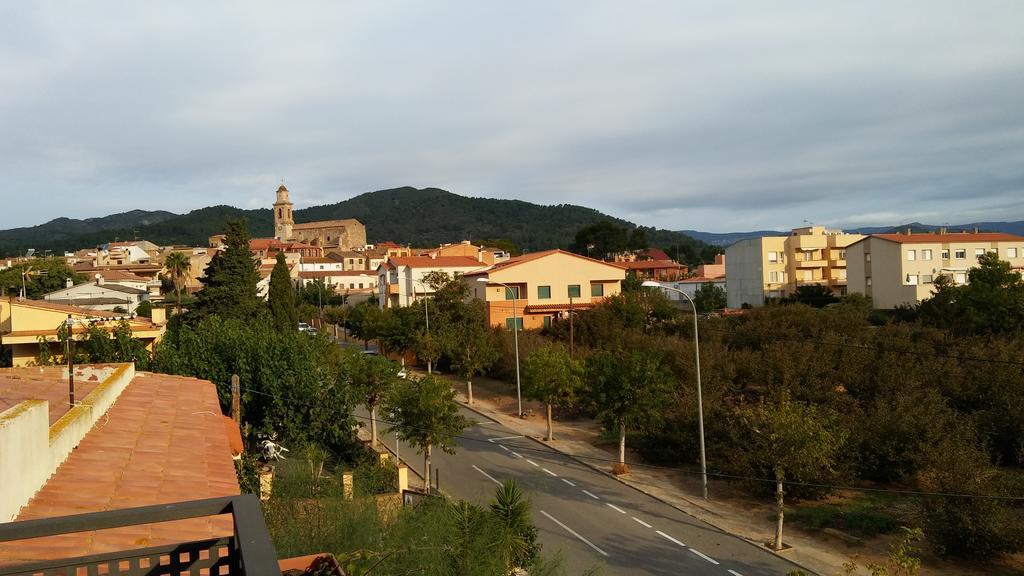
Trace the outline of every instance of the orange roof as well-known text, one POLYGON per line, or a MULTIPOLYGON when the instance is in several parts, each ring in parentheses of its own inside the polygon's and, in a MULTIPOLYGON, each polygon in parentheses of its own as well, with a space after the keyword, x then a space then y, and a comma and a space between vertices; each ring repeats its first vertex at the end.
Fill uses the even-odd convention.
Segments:
POLYGON ((641 260, 643 261, 621 262, 615 262, 609 264, 628 270, 670 269, 681 269, 687 267, 672 260, 641 260))
POLYGON ((873 234, 861 240, 869 238, 876 238, 903 244, 908 243, 944 243, 969 242, 1024 241, 1024 237, 1006 233, 977 233, 964 232, 960 233, 932 234, 929 233, 913 234, 873 234))
POLYGON ((334 220, 300 223, 296 223, 292 225, 293 230, 298 229, 309 229, 348 226, 353 224, 362 225, 357 219, 344 219, 342 220, 334 220))
POLYGON ((578 258, 592 262, 609 266, 616 266, 616 264, 591 258, 560 249, 549 250, 524 254, 496 264, 484 270, 477 271, 466 275, 476 275, 487 274, 491 272, 501 270, 555 254, 562 254, 578 258))
POLYGON ((19 305, 55 311, 64 312, 76 315, 90 317, 101 317, 106 315, 90 309, 38 300, 25 299, 10 297, 9 300, 12 305, 19 305))
MULTIPOLYGON (((127 508, 239 494, 229 439, 221 413, 215 387, 210 381, 139 372, 95 426, 18 515, 17 521, 127 508)), ((61 558, 172 544, 187 541, 232 535, 231 517, 219 516, 70 534, 11 542, 0 545, 0 564, 61 558)))
POLYGON ((474 258, 459 256, 441 256, 434 258, 427 256, 409 256, 407 257, 398 257, 390 258, 386 265, 390 267, 405 266, 416 268, 466 267, 483 267, 487 265, 474 258))
POLYGON ((301 271, 298 273, 300 278, 314 278, 337 277, 354 277, 365 276, 370 279, 376 280, 377 276, 376 271, 368 270, 358 270, 342 271, 336 270, 332 271, 328 270, 322 271, 301 271))
MULTIPOLYGON (((0 369, 0 413, 26 400, 39 399, 48 401, 49 422, 51 425, 69 410, 69 390, 64 367, 33 367, 29 368, 8 368, 0 369)), ((75 367, 75 392, 83 399, 101 380, 98 374, 103 370, 104 365, 83 365, 75 367)))

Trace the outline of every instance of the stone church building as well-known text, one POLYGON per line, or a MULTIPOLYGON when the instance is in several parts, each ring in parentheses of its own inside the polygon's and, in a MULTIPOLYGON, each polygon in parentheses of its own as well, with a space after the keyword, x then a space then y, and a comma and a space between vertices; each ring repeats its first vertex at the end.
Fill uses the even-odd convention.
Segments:
POLYGON ((342 250, 362 249, 366 244, 366 230, 362 223, 354 219, 334 220, 302 223, 296 224, 293 218, 293 205, 289 197, 289 190, 282 184, 276 191, 277 198, 273 205, 275 238, 283 242, 298 242, 322 247, 327 251, 331 248, 342 250))

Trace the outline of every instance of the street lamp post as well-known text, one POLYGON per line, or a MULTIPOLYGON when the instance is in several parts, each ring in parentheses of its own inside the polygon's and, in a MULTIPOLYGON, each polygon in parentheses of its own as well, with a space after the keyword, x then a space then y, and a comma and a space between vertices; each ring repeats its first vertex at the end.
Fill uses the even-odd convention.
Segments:
MULTIPOLYGON (((421 280, 413 280, 413 282, 421 285, 424 289, 424 297, 423 302, 425 315, 426 333, 428 339, 430 335, 429 320, 429 308, 427 300, 427 286, 421 280)), ((428 357, 428 374, 432 374, 432 359, 428 357)), ((415 288, 414 291, 414 298, 415 296, 415 288)))
POLYGON ((698 406, 699 439, 700 453, 700 460, 702 480, 702 495, 704 499, 708 499, 708 487, 705 448, 705 442, 703 416, 701 380, 698 332, 698 312, 694 301, 687 293, 679 289, 669 287, 653 281, 644 281, 641 286, 673 291, 685 297, 693 309, 693 321, 696 367, 696 382, 698 406))
MULTIPOLYGON (((518 321, 516 313, 516 303, 518 290, 511 287, 503 283, 494 281, 493 283, 503 286, 504 288, 512 293, 513 310, 513 326, 516 369, 516 378, 517 396, 518 414, 521 419, 523 417, 520 376, 518 336, 518 321)), ((488 278, 478 278, 478 282, 488 283, 492 283, 488 278)))

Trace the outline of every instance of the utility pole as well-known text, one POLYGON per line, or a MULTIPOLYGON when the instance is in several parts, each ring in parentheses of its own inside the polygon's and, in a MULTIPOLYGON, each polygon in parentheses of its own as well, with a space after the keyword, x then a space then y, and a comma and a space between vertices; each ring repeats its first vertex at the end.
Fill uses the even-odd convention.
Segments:
POLYGON ((236 423, 240 424, 240 382, 238 374, 232 374, 230 382, 231 383, 232 405, 232 418, 236 423))
POLYGON ((67 336, 66 343, 66 356, 68 369, 69 383, 69 409, 73 408, 75 404, 74 371, 73 358, 73 320, 71 314, 69 314, 66 321, 67 336))
POLYGON ((573 299, 570 295, 569 302, 569 311, 570 333, 570 357, 574 359, 574 332, 573 303, 573 299))

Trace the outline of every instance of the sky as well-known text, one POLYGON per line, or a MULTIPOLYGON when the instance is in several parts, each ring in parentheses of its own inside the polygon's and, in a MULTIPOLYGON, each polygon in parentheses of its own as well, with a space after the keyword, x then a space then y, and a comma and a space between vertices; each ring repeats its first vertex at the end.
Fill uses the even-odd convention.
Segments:
POLYGON ((298 208, 337 202, 368 191, 404 186, 439 187, 461 195, 587 206, 644 225, 715 232, 792 228, 811 223, 841 228, 918 221, 935 224, 1024 218, 1024 1, 754 2, 624 1, 408 2, 384 0, 372 2, 6 2, 0 13, 0 229, 39 224, 57 217, 87 218, 136 209, 182 212, 220 203, 249 208, 269 206, 283 178, 298 208))

